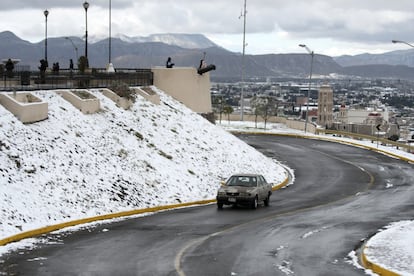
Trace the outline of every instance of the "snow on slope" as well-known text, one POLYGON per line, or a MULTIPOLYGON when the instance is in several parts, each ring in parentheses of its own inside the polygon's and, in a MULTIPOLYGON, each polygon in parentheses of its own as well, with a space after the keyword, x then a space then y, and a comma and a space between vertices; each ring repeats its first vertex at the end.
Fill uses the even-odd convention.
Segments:
POLYGON ((121 34, 114 35, 125 42, 133 43, 154 42, 161 42, 167 44, 189 49, 201 49, 213 47, 218 46, 210 40, 205 36, 201 34, 194 34, 172 33, 165 33, 161 34, 152 34, 145 37, 141 36, 131 37, 121 34))
POLYGON ((90 91, 101 100, 101 111, 95 114, 84 115, 69 103, 52 91, 35 91, 34 94, 49 103, 49 118, 45 121, 24 125, 0 104, 0 239, 28 230, 66 221, 103 214, 152 206, 214 198, 219 182, 237 172, 263 173, 269 182, 281 182, 285 177, 284 169, 277 161, 271 160, 219 127, 212 124, 160 91, 161 105, 157 106, 140 97, 131 109, 126 111, 115 106, 113 102, 95 90, 90 91))

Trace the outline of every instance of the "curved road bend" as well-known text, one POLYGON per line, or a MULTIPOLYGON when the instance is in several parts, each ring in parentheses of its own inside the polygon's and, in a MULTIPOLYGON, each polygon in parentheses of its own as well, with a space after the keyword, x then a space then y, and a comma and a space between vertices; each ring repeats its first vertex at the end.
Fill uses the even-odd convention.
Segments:
POLYGON ((270 207, 260 207, 256 210, 228 207, 220 211, 213 205, 173 210, 145 217, 125 220, 72 233, 45 236, 54 243, 41 245, 35 250, 22 250, 0 257, 0 275, 76 275, 293 275, 365 275, 364 271, 351 266, 348 253, 360 245, 360 241, 392 221, 412 218, 414 214, 412 198, 414 190, 414 175, 413 165, 373 152, 335 143, 286 137, 242 135, 242 139, 268 156, 281 161, 295 170, 295 182, 287 188, 275 192, 271 199, 270 207))

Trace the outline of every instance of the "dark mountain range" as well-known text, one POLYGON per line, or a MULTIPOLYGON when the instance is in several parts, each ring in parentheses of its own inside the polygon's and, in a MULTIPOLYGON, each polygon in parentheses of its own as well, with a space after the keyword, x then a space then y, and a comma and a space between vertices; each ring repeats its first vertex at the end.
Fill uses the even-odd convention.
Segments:
MULTIPOLYGON (((120 36, 111 40, 111 61, 116 68, 150 68, 156 66, 165 66, 166 59, 170 56, 177 67, 198 67, 200 60, 206 52, 206 60, 208 64, 215 64, 217 69, 211 72, 212 79, 221 80, 240 80, 242 69, 242 54, 229 51, 215 44, 202 35, 166 34, 159 34, 144 38, 140 37, 133 38, 120 36)), ((397 51, 379 55, 371 55, 345 56, 333 58, 325 55, 315 55, 312 72, 316 75, 325 75, 332 74, 373 78, 392 78, 411 79, 414 74, 414 69, 405 65, 414 65, 414 51, 397 51)), ((245 75, 246 79, 263 79, 267 77, 302 78, 309 76, 310 64, 310 54, 284 54, 246 55, 244 61, 245 75)), ((41 59, 45 58, 45 41, 33 43, 21 39, 10 32, 0 32, 0 59, 4 60, 9 58, 20 59, 18 66, 28 67, 32 70, 37 70, 41 59)), ((61 68, 68 68, 70 59, 73 59, 75 64, 78 57, 84 55, 85 42, 77 37, 47 38, 47 54, 50 67, 54 62, 59 62, 61 68)), ((88 44, 88 55, 90 66, 97 68, 104 68, 109 60, 109 38, 88 44)))
POLYGON ((382 65, 386 64, 391 65, 404 65, 414 67, 414 49, 410 49, 406 50, 399 50, 381 54, 368 54, 368 53, 352 56, 347 55, 343 56, 335 57, 334 60, 342 66, 351 66, 368 65, 378 64, 382 65))
MULTIPOLYGON (((254 60, 259 63, 270 69, 275 75, 284 76, 293 76, 291 75, 307 76, 309 75, 310 67, 310 63, 311 59, 309 54, 270 54, 266 55, 257 55, 253 56, 254 60)), ((332 73, 341 71, 342 67, 337 64, 331 57, 323 55, 315 55, 313 63, 313 71, 318 74, 326 75, 332 73)))
POLYGON ((343 70, 340 72, 344 75, 349 75, 362 77, 367 78, 374 78, 395 79, 403 79, 410 80, 414 79, 414 67, 409 67, 405 65, 398 65, 376 64, 369 64, 367 65, 351 66, 343 67, 343 70))

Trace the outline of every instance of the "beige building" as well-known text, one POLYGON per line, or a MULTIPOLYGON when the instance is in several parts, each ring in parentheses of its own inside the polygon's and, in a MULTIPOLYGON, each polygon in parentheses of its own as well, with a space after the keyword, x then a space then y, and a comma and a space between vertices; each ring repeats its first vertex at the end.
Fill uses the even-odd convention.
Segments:
POLYGON ((318 97, 318 118, 317 123, 321 126, 323 126, 329 128, 332 126, 333 122, 333 92, 332 88, 328 85, 322 85, 319 90, 318 97))
POLYGON ((355 133, 368 135, 375 136, 379 135, 383 137, 387 138, 394 135, 400 135, 399 129, 396 124, 392 124, 388 122, 388 110, 358 109, 347 109, 346 105, 341 105, 334 124, 334 129, 341 131, 351 132, 355 133), (380 131, 377 128, 379 125, 380 131))
POLYGON ((348 121, 348 111, 345 105, 346 104, 342 104, 340 107, 339 112, 337 117, 337 121, 341 123, 347 123, 348 121))
POLYGON ((349 109, 347 112, 347 122, 350 123, 365 123, 370 115, 370 114, 375 112, 379 114, 383 120, 388 121, 389 118, 387 110, 376 110, 371 108, 369 109, 349 109))

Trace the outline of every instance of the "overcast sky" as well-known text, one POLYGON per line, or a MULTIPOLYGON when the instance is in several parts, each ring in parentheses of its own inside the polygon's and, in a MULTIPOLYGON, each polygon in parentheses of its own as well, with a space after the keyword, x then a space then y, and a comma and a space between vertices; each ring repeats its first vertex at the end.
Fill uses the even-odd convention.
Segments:
MULTIPOLYGON (((246 54, 285 53, 299 53, 305 50, 297 46, 302 42, 317 53, 334 56, 347 54, 351 55, 363 53, 378 53, 401 49, 407 49, 407 45, 390 43, 392 39, 414 42, 414 34, 412 28, 414 24, 414 1, 410 0, 320 0, 247 0, 246 33, 246 54)), ((243 22, 242 15, 244 0, 112 0, 112 35, 121 34, 132 36, 144 36, 157 33, 192 33, 203 34, 217 44, 229 50, 237 52, 242 52, 243 22)), ((45 38, 45 17, 42 12, 49 9, 48 24, 48 37, 73 36, 83 37, 85 30, 85 12, 82 6, 83 0, 2 0, 2 7, 0 13, 0 31, 11 31, 21 38, 33 42, 39 42, 45 38)), ((98 37, 103 38, 109 36, 109 0, 89 0, 90 6, 88 10, 88 38, 98 37)))

